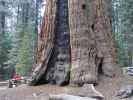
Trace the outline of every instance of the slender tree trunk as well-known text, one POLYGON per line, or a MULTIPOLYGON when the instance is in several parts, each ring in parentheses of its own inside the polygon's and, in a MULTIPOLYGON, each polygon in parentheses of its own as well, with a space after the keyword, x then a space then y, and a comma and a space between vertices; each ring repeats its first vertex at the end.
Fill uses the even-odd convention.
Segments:
POLYGON ((35 18, 35 32, 38 36, 38 18, 39 6, 39 2, 40 1, 36 0, 36 7, 35 11, 36 9, 35 14, 36 12, 35 16, 36 20, 35 18))
MULTIPOLYGON (((0 22, 1 20, 0 25, 0 31, 3 35, 5 32, 5 11, 2 11, 0 15, 0 22)), ((2 7, 5 8, 5 1, 2 1, 0 2, 2 7)))
MULTIPOLYGON (((3 51, 5 47, 4 47, 4 40, 3 39, 5 37, 5 21, 6 21, 6 14, 5 11, 2 10, 0 13, 0 61, 1 63, 0 63, 0 69, 1 71, 0 72, 1 77, 0 77, 1 79, 4 79, 4 76, 3 76, 4 75, 4 69, 3 66, 4 66, 4 61, 6 60, 3 58, 5 56, 5 54, 3 54, 3 51), (4 55, 4 56, 3 55, 4 55)), ((2 8, 5 8, 5 1, 0 1, 0 5, 2 8)))

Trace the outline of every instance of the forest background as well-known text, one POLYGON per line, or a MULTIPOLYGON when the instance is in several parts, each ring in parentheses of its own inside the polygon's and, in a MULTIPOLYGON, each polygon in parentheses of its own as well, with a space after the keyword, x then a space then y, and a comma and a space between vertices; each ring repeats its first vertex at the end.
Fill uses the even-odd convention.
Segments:
MULTIPOLYGON (((0 0, 0 80, 6 80, 12 77, 14 73, 18 73, 22 75, 22 76, 26 76, 29 75, 32 69, 32 66, 34 66, 36 51, 37 43, 39 36, 42 19, 44 13, 43 13, 45 9, 45 0, 0 0)), ((126 67, 133 66, 133 18, 132 20, 133 14, 133 0, 112 0, 112 28, 116 46, 117 47, 118 57, 117 55, 118 60, 118 64, 122 67, 126 67)))

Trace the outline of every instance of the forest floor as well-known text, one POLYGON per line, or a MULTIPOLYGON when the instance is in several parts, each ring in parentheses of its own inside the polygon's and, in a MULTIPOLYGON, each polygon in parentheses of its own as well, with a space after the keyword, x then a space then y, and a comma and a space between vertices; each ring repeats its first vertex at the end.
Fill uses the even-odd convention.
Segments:
MULTIPOLYGON (((75 91, 80 90, 80 88, 76 88, 68 86, 66 87, 62 87, 50 85, 33 86, 21 85, 23 86, 20 86, 16 88, 8 89, 4 89, 0 90, 0 100, 48 100, 47 98, 48 94, 52 94, 69 93, 71 91, 75 91)), ((116 94, 116 93, 122 85, 133 84, 133 77, 125 76, 121 76, 113 78, 113 79, 105 77, 106 76, 101 76, 102 81, 100 81, 100 82, 96 87, 96 89, 100 92, 105 96, 105 100, 133 100, 133 96, 132 98, 125 99, 121 99, 115 96, 116 94)))

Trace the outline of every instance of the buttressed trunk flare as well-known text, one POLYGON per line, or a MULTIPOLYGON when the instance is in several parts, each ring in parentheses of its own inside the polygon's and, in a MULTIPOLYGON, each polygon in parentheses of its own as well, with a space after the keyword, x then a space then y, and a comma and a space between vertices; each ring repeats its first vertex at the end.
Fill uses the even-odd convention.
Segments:
POLYGON ((46 11, 45 10, 44 22, 42 28, 38 45, 37 61, 36 66, 33 70, 31 83, 35 83, 46 82, 60 85, 67 84, 70 80, 70 84, 74 84, 81 85, 87 83, 97 83, 98 79, 98 75, 102 73, 103 74, 112 77, 115 75, 114 70, 116 66, 116 52, 112 35, 111 26, 111 0, 47 0, 46 11))

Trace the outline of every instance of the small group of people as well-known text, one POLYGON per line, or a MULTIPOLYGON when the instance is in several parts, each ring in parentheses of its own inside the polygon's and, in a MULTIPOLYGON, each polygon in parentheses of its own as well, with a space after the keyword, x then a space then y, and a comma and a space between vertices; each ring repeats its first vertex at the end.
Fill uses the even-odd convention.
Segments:
POLYGON ((18 74, 14 74, 13 78, 9 80, 9 86, 8 87, 10 88, 17 87, 20 82, 21 84, 22 77, 18 74))

